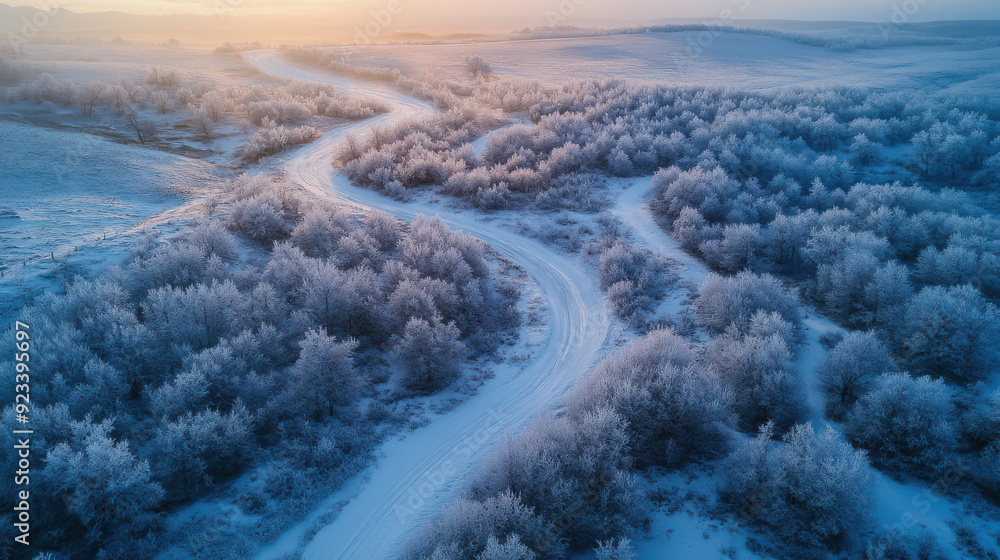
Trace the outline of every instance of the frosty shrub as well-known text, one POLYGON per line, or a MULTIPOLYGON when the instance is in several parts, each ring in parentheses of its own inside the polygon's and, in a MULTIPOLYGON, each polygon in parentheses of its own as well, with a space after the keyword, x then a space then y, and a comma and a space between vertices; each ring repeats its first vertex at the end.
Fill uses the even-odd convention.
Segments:
POLYGON ((234 230, 240 232, 257 241, 264 243, 269 243, 283 238, 290 232, 291 226, 286 215, 286 209, 281 201, 274 194, 266 193, 236 203, 233 207, 229 220, 229 227, 234 230))
POLYGON ((483 552, 476 556, 476 560, 533 560, 538 556, 519 540, 521 539, 515 534, 508 537, 506 541, 502 543, 495 537, 492 537, 488 540, 487 545, 483 552))
POLYGON ((471 482, 465 496, 458 499, 435 520, 421 536, 412 542, 403 558, 425 558, 436 549, 458 551, 456 558, 473 557, 485 548, 489 535, 504 537, 517 532, 523 543, 542 558, 561 557, 567 548, 574 549, 632 533, 645 519, 646 501, 642 486, 628 470, 631 462, 627 454, 628 440, 625 421, 609 409, 603 408, 578 419, 545 417, 536 421, 516 438, 503 444, 486 458, 471 482), (522 520, 530 514, 531 530, 514 531, 507 517, 475 515, 475 510, 514 501, 510 506, 522 520))
POLYGON ((106 530, 113 530, 120 524, 127 524, 156 507, 165 495, 160 484, 151 480, 149 464, 135 458, 127 441, 115 441, 110 435, 112 423, 107 421, 98 425, 80 421, 73 426, 73 441, 57 444, 48 455, 42 483, 52 494, 63 496, 62 504, 71 519, 85 527, 89 539, 97 541, 106 530))
POLYGON ((787 321, 797 327, 800 320, 797 299, 774 277, 767 274, 759 275, 748 272, 742 272, 732 278, 710 273, 699 289, 699 297, 696 304, 696 310, 704 325, 713 332, 720 333, 732 326, 742 333, 748 330, 752 318, 758 311, 777 312, 787 321))
POLYGON ((357 392, 359 381, 354 366, 352 354, 358 346, 355 340, 339 341, 334 337, 328 336, 324 329, 308 331, 299 343, 301 350, 299 356, 292 369, 293 377, 289 385, 289 405, 297 408, 297 400, 307 405, 302 409, 311 411, 318 418, 324 414, 332 414, 334 407, 349 404, 357 392))
POLYGON ((300 126, 295 128, 280 126, 266 126, 259 129, 242 145, 233 154, 248 162, 257 161, 264 157, 276 154, 292 146, 309 143, 318 139, 321 135, 320 130, 310 126, 300 126))
POLYGON ((707 262, 714 267, 732 273, 758 266, 758 254, 761 250, 763 242, 760 226, 756 224, 731 224, 723 227, 721 239, 711 239, 701 242, 698 247, 707 262))
POLYGON ((615 542, 614 540, 602 541, 595 550, 596 560, 637 560, 637 556, 633 550, 631 540, 627 538, 623 538, 615 542))
POLYGON ((972 454, 972 473, 979 484, 992 493, 1000 492, 1000 391, 995 391, 985 396, 974 395, 971 402, 964 403, 962 419, 963 451, 972 454))
POLYGON ((291 232, 289 241, 306 255, 313 258, 328 258, 333 255, 337 248, 338 241, 352 229, 350 217, 344 211, 334 208, 315 207, 309 210, 291 232))
POLYGON ((780 427, 789 427, 802 417, 804 410, 804 397, 802 383, 794 369, 793 356, 787 343, 778 333, 763 337, 749 335, 742 337, 733 329, 708 344, 705 348, 705 361, 717 372, 724 385, 733 395, 733 405, 744 429, 750 430, 770 420, 780 427))
POLYGON ((875 462, 885 467, 910 470, 922 473, 933 473, 943 471, 953 459, 957 444, 957 426, 955 422, 951 391, 942 380, 933 380, 929 377, 914 378, 905 373, 885 374, 876 381, 874 388, 857 402, 847 418, 846 435, 855 445, 867 449, 875 462))
POLYGON ((242 312, 246 304, 245 294, 241 293, 232 281, 228 280, 222 283, 199 284, 183 289, 176 289, 169 286, 150 291, 147 299, 143 304, 143 312, 164 348, 185 347, 197 350, 213 346, 222 338, 236 333, 244 326, 249 326, 245 322, 248 317, 242 312))
POLYGON ((214 220, 196 225, 183 236, 193 246, 201 250, 205 257, 208 258, 214 255, 226 262, 234 261, 237 257, 236 248, 236 242, 232 234, 226 230, 221 222, 214 220))
POLYGON ((759 436, 744 441, 729 457, 723 493, 739 517, 764 525, 788 542, 811 546, 836 546, 843 543, 852 535, 866 528, 869 519, 874 489, 874 477, 865 454, 840 441, 838 435, 830 428, 816 435, 810 425, 796 425, 783 438, 782 444, 772 441, 772 425, 762 426, 759 436))
POLYGON ((919 372, 963 378, 975 378, 990 370, 997 351, 996 341, 1000 331, 1000 316, 995 305, 986 301, 980 292, 971 286, 942 287, 925 287, 908 303, 905 315, 905 325, 899 334, 902 353, 908 366, 919 372))
POLYGON ((617 242, 601 250, 598 266, 599 284, 606 292, 610 303, 616 314, 623 319, 638 323, 655 307, 655 303, 663 298, 667 287, 675 280, 666 262, 645 249, 631 246, 622 242, 617 242))
POLYGON ((851 332, 830 351, 818 366, 817 372, 826 400, 827 413, 833 418, 840 419, 850 410, 856 400, 869 391, 874 383, 882 374, 895 371, 896 367, 889 353, 888 348, 879 341, 874 332, 851 332))
POLYGON ((253 420, 246 408, 239 404, 227 415, 210 410, 194 414, 189 412, 175 421, 167 423, 159 428, 154 443, 163 453, 154 466, 155 474, 171 492, 167 499, 171 501, 181 501, 210 485, 213 479, 225 478, 241 469, 250 458, 256 444, 253 432, 253 420))
POLYGON ((405 383, 412 388, 422 390, 434 390, 442 387, 457 376, 460 365, 467 352, 465 345, 459 338, 460 334, 454 323, 442 323, 436 318, 430 322, 413 316, 406 324, 404 331, 395 348, 397 354, 408 374, 405 383))
POLYGON ((524 547, 532 554, 537 553, 542 557, 558 557, 565 552, 565 544, 560 541, 556 527, 538 516, 532 508, 525 505, 517 495, 510 491, 504 491, 495 496, 479 501, 460 497, 439 517, 412 539, 402 557, 407 560, 429 558, 455 559, 476 558, 490 550, 495 554, 500 539, 517 554, 513 558, 525 558, 524 547))
POLYGON ((591 375, 566 397, 567 411, 573 418, 609 406, 628 423, 632 455, 638 464, 677 464, 720 452, 724 448, 728 433, 735 423, 731 410, 732 392, 725 389, 715 373, 697 362, 695 352, 688 343, 671 331, 655 331, 619 353, 602 361, 591 375))

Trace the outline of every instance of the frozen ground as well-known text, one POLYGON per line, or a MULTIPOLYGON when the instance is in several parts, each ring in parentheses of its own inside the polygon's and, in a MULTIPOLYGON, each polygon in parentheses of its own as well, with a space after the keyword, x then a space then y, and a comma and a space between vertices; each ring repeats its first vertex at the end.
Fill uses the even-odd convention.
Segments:
POLYGON ((63 264, 87 273, 124 256, 124 241, 116 238, 144 220, 179 206, 222 175, 216 166, 201 161, 154 150, 119 144, 97 136, 56 130, 0 120, 0 137, 18 140, 0 144, 0 161, 4 170, 0 177, 0 277, 0 313, 7 320, 7 313, 21 304, 20 297, 27 288, 28 293, 46 288, 46 280, 52 280, 54 269, 63 264))
POLYGON ((500 77, 524 78, 547 83, 612 78, 685 85, 765 89, 790 86, 813 87, 861 87, 882 90, 918 91, 951 95, 993 95, 1000 87, 1000 46, 950 46, 862 49, 842 53, 825 47, 808 46, 783 39, 724 33, 714 37, 696 54, 691 52, 691 44, 698 45, 698 31, 615 36, 460 44, 363 46, 344 51, 351 64, 365 66, 394 66, 416 76, 429 70, 457 78, 470 79, 464 63, 466 56, 482 56, 500 77))
POLYGON ((85 45, 32 45, 24 48, 25 59, 41 71, 49 73, 58 78, 83 81, 99 79, 109 84, 122 79, 140 83, 147 79, 147 70, 155 64, 177 70, 183 81, 195 84, 205 84, 238 80, 242 82, 255 77, 252 71, 240 63, 239 57, 235 55, 215 55, 209 50, 143 45, 114 46, 85 45))

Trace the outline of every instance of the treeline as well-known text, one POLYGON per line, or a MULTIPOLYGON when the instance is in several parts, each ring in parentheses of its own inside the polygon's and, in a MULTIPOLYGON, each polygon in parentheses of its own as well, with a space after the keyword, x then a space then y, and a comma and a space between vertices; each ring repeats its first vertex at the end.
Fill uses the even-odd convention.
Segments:
MULTIPOLYGON (((731 26, 721 19, 717 23, 691 24, 673 24, 639 27, 601 28, 583 28, 567 25, 558 25, 523 28, 510 34, 512 40, 522 40, 604 36, 633 34, 690 32, 711 33, 713 38, 722 33, 728 33, 775 38, 810 46, 821 47, 842 51, 898 47, 929 46, 939 46, 959 44, 970 44, 981 45, 991 40, 987 37, 961 38, 894 33, 888 35, 875 23, 871 23, 871 34, 849 34, 841 32, 827 33, 810 33, 731 26)), ((693 42, 694 54, 700 54, 698 43, 693 42)))
POLYGON ((654 205, 680 242, 715 267, 729 272, 745 269, 778 271, 801 278, 807 293, 826 313, 857 329, 878 328, 879 336, 895 350, 909 370, 963 381, 981 379, 993 371, 998 323, 997 309, 988 299, 1000 296, 1000 277, 995 272, 1000 259, 1000 221, 980 209, 965 196, 955 191, 931 192, 920 187, 858 184, 848 190, 830 189, 817 179, 808 190, 785 177, 777 177, 763 188, 753 180, 741 184, 719 167, 707 170, 699 166, 684 172, 675 167, 659 172, 654 180, 658 195, 654 205))
POLYGON ((11 100, 74 109, 83 117, 93 117, 101 110, 111 111, 133 132, 141 143, 155 140, 174 114, 179 114, 177 126, 184 126, 209 139, 221 126, 230 125, 245 133, 255 126, 261 129, 240 147, 236 155, 251 162, 295 144, 311 141, 317 135, 307 124, 317 124, 316 118, 361 120, 390 110, 381 101, 345 96, 330 85, 294 81, 278 86, 222 86, 209 83, 190 84, 176 69, 151 66, 145 83, 135 83, 127 80, 111 83, 93 80, 84 83, 57 79, 48 74, 21 80, 19 86, 8 91, 6 96, 11 100))
MULTIPOLYGON (((23 312, 20 320, 30 325, 32 422, 37 434, 32 446, 32 525, 49 528, 31 536, 33 546, 75 558, 117 558, 119 554, 171 558, 205 554, 197 539, 208 539, 220 555, 252 552, 367 462, 371 450, 391 424, 407 421, 394 402, 403 396, 439 390, 456 379, 465 360, 493 350, 516 335, 518 291, 495 272, 486 245, 469 235, 450 230, 438 219, 420 216, 408 224, 376 211, 358 219, 336 207, 308 203, 276 178, 244 176, 234 181, 219 217, 204 219, 165 244, 146 239, 133 247, 130 261, 93 279, 77 279, 60 295, 46 294, 23 312), (204 499, 246 473, 252 483, 237 486, 232 501, 251 519, 267 519, 269 524, 193 529, 195 535, 178 535, 165 513, 196 498, 204 499)), ((12 493, 12 477, 3 484, 12 493)))
MULTIPOLYGON (((861 177, 879 176, 890 181, 919 177, 936 183, 991 186, 1000 183, 1000 143, 996 103, 969 101, 950 109, 943 103, 855 90, 758 92, 630 85, 621 81, 581 82, 552 88, 512 80, 479 84, 469 96, 471 107, 444 120, 438 117, 381 131, 340 155, 338 162, 357 183, 379 189, 391 183, 396 191, 440 183, 442 192, 463 198, 485 209, 535 205, 574 208, 580 182, 593 173, 624 177, 647 176, 665 167, 721 169, 740 185, 767 186, 775 181, 810 186, 818 177, 828 189, 849 189, 861 177), (453 130, 477 119, 488 109, 527 114, 533 124, 509 126, 490 132, 481 157, 468 146, 472 135, 453 135, 453 130), (888 165, 883 165, 888 153, 903 154, 888 165)), ((741 199, 738 211, 772 215, 781 208, 754 203, 753 193, 724 193, 741 199)))
MULTIPOLYGON (((721 148, 735 145, 734 134, 726 142, 716 142, 696 160, 679 161, 655 174, 653 209, 681 245, 720 272, 731 274, 746 271, 781 274, 801 287, 803 295, 829 316, 856 331, 837 344, 818 371, 830 418, 844 422, 848 440, 868 452, 878 466, 933 478, 961 463, 964 484, 971 482, 992 495, 1000 489, 995 467, 997 436, 987 431, 996 397, 976 383, 990 381, 996 374, 997 341, 1000 337, 1000 313, 993 302, 999 297, 1000 221, 961 191, 902 185, 854 183, 855 173, 844 167, 841 174, 814 168, 812 181, 801 181, 792 167, 757 165, 745 170, 754 152, 736 152, 721 148)), ((983 115, 955 110, 943 115, 927 112, 917 119, 930 124, 928 130, 914 132, 912 150, 920 158, 927 136, 953 137, 935 147, 935 156, 927 160, 966 180, 980 181, 985 170, 976 171, 997 144, 995 122, 983 115), (947 154, 939 150, 950 142, 956 147, 947 154)), ((869 117, 860 117, 849 123, 875 127, 869 117)), ((933 168, 919 167, 917 172, 933 174, 933 168)))

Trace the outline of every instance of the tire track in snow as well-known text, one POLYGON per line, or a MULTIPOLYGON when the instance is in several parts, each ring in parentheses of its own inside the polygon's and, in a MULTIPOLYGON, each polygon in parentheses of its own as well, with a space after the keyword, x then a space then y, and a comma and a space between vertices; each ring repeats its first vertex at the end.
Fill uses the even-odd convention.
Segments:
MULTIPOLYGON (((586 274, 579 265, 537 241, 525 238, 498 226, 480 222, 474 213, 448 210, 424 204, 404 204, 354 186, 342 174, 334 173, 331 154, 347 133, 431 114, 435 108, 383 85, 360 82, 296 64, 271 51, 245 52, 244 59, 262 72, 278 77, 329 83, 349 95, 375 97, 390 104, 395 112, 327 133, 321 139, 299 150, 283 168, 289 176, 316 194, 362 209, 379 209, 408 221, 418 214, 439 215, 450 227, 471 233, 520 266, 539 286, 551 313, 550 339, 528 367, 516 374, 490 379, 475 396, 404 438, 388 441, 380 447, 378 463, 366 471, 367 481, 351 485, 359 489, 331 523, 320 530, 305 548, 303 559, 391 558, 399 553, 407 537, 417 532, 454 497, 456 491, 503 434, 519 431, 533 417, 551 408, 569 388, 586 374, 596 362, 608 336, 610 322, 607 307, 592 275, 586 274)), ((296 538, 284 538, 281 546, 273 547, 262 556, 275 557, 296 546, 296 538)))

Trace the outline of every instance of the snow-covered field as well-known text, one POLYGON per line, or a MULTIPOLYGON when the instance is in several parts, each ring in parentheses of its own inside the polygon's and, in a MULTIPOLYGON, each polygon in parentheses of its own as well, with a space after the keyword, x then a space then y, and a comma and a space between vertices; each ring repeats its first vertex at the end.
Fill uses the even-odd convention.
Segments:
POLYGON ((364 46, 341 50, 353 66, 394 66, 416 77, 426 72, 468 79, 465 56, 481 56, 499 76, 536 80, 543 83, 612 78, 679 85, 765 89, 795 86, 808 88, 852 87, 965 96, 991 96, 1000 86, 1000 71, 995 62, 1000 55, 1000 47, 988 43, 980 46, 932 46, 867 49, 839 52, 829 48, 796 44, 784 39, 729 33, 713 34, 710 42, 699 37, 700 31, 598 37, 512 41, 465 44, 364 46))
POLYGON ((172 209, 195 197, 226 174, 215 165, 191 158, 116 143, 97 136, 0 120, 0 136, 18 140, 0 144, 0 155, 4 168, 0 181, 0 261, 0 297, 4 302, 4 319, 24 302, 18 296, 25 287, 31 292, 52 285, 34 283, 41 275, 53 281, 54 270, 62 264, 67 272, 92 273, 125 257, 124 249, 130 241, 117 238, 150 217, 172 209))

